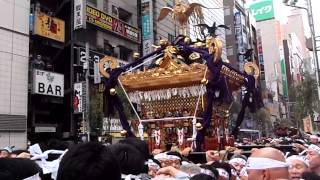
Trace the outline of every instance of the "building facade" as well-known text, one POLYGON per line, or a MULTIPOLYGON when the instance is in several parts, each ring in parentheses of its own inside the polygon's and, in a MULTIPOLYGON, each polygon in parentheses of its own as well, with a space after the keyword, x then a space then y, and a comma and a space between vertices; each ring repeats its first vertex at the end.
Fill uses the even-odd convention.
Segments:
POLYGON ((258 49, 257 48, 257 33, 255 21, 251 14, 245 7, 245 1, 241 0, 231 0, 233 1, 223 0, 223 4, 225 7, 224 12, 224 16, 225 24, 230 27, 230 30, 226 31, 226 43, 227 58, 232 66, 238 69, 243 70, 244 63, 248 60, 245 60, 243 55, 239 54, 244 53, 249 49, 253 49, 252 58, 251 56, 250 60, 257 60, 258 49))
POLYGON ((8 146, 14 146, 18 148, 25 148, 27 144, 27 140, 26 136, 27 130, 27 114, 28 80, 29 31, 29 18, 30 2, 27 0, 21 0, 17 1, 11 0, 1 0, 0 4, 0 78, 0 143, 1 147, 8 146))
MULTIPOLYGON (((66 139, 74 140, 78 138, 80 127, 86 126, 90 123, 103 122, 97 119, 96 113, 100 113, 98 118, 103 118, 103 112, 102 105, 93 109, 94 111, 86 111, 86 104, 90 103, 89 107, 96 106, 101 99, 101 94, 99 90, 101 79, 96 64, 106 55, 115 56, 120 62, 120 66, 132 60, 132 56, 134 52, 140 52, 141 38, 138 7, 140 7, 141 1, 93 0, 57 1, 31 0, 31 12, 33 24, 32 35, 30 38, 30 69, 29 86, 32 87, 29 94, 28 133, 30 140, 35 142, 44 141, 51 138, 66 139), (48 32, 44 34, 39 33, 36 28, 39 20, 48 19, 48 23, 44 22, 48 28, 42 31, 48 32), (85 112, 89 113, 93 120, 89 122, 85 112), (38 80, 39 73, 46 78, 38 80), (86 83, 86 71, 88 71, 88 82, 86 83), (88 57, 89 64, 84 63, 88 57), (59 91, 54 91, 57 85, 59 91), (90 96, 90 101, 86 97, 90 96), (50 89, 50 84, 53 90, 50 89)), ((103 129, 92 129, 92 134, 98 134, 103 129)), ((80 133, 84 133, 87 130, 82 129, 80 133)))

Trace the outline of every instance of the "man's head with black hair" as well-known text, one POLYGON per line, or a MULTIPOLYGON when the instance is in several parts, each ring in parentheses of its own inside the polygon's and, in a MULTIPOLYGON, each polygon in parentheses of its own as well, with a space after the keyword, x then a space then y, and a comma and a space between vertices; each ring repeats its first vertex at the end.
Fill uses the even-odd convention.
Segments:
POLYGON ((141 154, 143 154, 146 161, 151 157, 150 155, 148 146, 146 142, 141 140, 141 139, 134 137, 129 137, 119 141, 119 143, 127 144, 131 145, 136 148, 136 149, 140 151, 141 154))
POLYGON ((11 180, 24 179, 35 175, 41 171, 40 167, 33 161, 28 159, 12 158, 1 158, 0 161, 0 179, 3 180, 11 180))
POLYGON ((230 159, 230 160, 236 158, 241 158, 245 160, 246 161, 247 161, 247 157, 244 155, 238 154, 233 155, 230 159))
POLYGON ((106 147, 99 143, 93 142, 89 142, 91 143, 86 143, 77 145, 70 149, 63 157, 60 163, 59 169, 58 171, 57 180, 72 180, 70 179, 79 180, 97 180, 106 179, 121 180, 121 174, 119 164, 116 158, 112 153, 108 147, 106 147))
MULTIPOLYGON (((212 163, 211 166, 216 169, 217 169, 219 173, 219 177, 222 177, 221 176, 221 175, 219 171, 219 169, 221 169, 225 170, 228 174, 230 178, 232 176, 231 169, 232 169, 230 164, 223 162, 218 162, 216 161, 212 163)), ((222 178, 218 178, 220 179, 222 178)))
POLYGON ((219 173, 216 169, 216 168, 211 165, 205 164, 201 165, 200 167, 204 169, 210 170, 215 177, 219 177, 219 173))
POLYGON ((111 150, 111 151, 115 156, 117 158, 120 165, 121 173, 123 174, 130 175, 128 174, 137 175, 143 173, 148 173, 148 168, 146 164, 145 166, 145 159, 143 154, 138 150, 134 147, 128 144, 118 143, 120 144, 114 144, 109 146, 111 150))
POLYGON ((182 163, 182 155, 178 152, 174 151, 170 151, 166 153, 168 157, 168 162, 169 160, 170 164, 166 166, 172 166, 176 168, 176 169, 180 169, 180 167, 182 163), (173 157, 175 158, 170 158, 173 157))
POLYGON ((244 168, 246 164, 247 158, 246 156, 237 154, 235 155, 233 155, 230 159, 229 164, 235 169, 238 174, 241 172, 242 168, 244 168))
POLYGON ((217 179, 211 176, 206 174, 201 173, 199 174, 198 174, 194 176, 191 178, 189 179, 192 180, 217 180, 217 179))

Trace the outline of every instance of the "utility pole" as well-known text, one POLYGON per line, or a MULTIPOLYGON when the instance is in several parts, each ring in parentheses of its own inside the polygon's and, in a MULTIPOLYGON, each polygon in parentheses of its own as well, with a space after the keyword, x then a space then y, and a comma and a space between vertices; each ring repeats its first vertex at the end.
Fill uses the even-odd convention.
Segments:
POLYGON ((308 9, 308 16, 310 28, 311 34, 312 43, 313 53, 314 58, 316 65, 316 72, 318 92, 318 97, 320 101, 320 79, 319 68, 318 53, 317 55, 316 41, 314 25, 313 14, 312 9, 311 0, 305 0, 307 1, 308 9))

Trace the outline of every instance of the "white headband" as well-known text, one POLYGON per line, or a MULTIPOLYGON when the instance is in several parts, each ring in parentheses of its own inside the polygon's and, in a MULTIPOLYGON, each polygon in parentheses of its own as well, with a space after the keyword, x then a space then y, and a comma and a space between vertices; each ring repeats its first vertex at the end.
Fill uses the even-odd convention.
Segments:
POLYGON ((160 166, 152 160, 150 158, 147 163, 148 167, 155 167, 156 169, 160 169, 160 166))
POLYGON ((171 160, 181 160, 181 158, 177 156, 173 155, 166 155, 166 159, 171 160))
POLYGON ((245 166, 240 172, 240 176, 243 176, 248 177, 247 170, 245 166))
POLYGON ((204 174, 208 175, 215 178, 215 176, 213 172, 212 171, 207 169, 201 168, 201 171, 200 172, 204 174))
POLYGON ((291 155, 293 156, 288 157, 286 160, 286 162, 290 165, 291 165, 293 160, 297 160, 302 162, 307 166, 309 166, 309 164, 305 156, 291 155))
POLYGON ((29 148, 29 151, 32 156, 31 160, 35 160, 35 162, 40 166, 38 167, 42 168, 43 174, 50 174, 51 172, 51 177, 52 179, 56 179, 59 166, 61 160, 64 155, 68 150, 63 151, 61 150, 48 150, 42 153, 42 150, 41 150, 39 145, 37 143, 29 148), (47 161, 49 153, 50 154, 55 154, 60 155, 59 158, 52 161, 47 161))
POLYGON ((161 153, 156 155, 155 154, 154 159, 161 161, 162 160, 180 160, 181 162, 181 158, 177 156, 173 155, 168 155, 165 153, 161 153))
POLYGON ((320 153, 320 147, 316 146, 318 145, 311 144, 310 146, 309 144, 308 151, 316 151, 319 155, 320 153))
POLYGON ((140 180, 141 179, 141 175, 136 175, 128 174, 130 175, 121 174, 121 179, 128 180, 132 180, 132 179, 136 180, 140 180))
POLYGON ((166 159, 166 154, 164 153, 160 153, 156 155, 155 154, 154 159, 159 160, 166 159))
POLYGON ((219 173, 219 176, 221 176, 227 179, 229 179, 229 173, 224 169, 220 168, 216 168, 216 169, 219 173))
POLYGON ((38 173, 34 175, 24 179, 22 180, 41 180, 39 174, 40 173, 38 173))
POLYGON ((246 168, 250 170, 251 169, 255 169, 260 170, 260 169, 277 168, 287 168, 288 166, 288 164, 284 162, 268 158, 258 157, 249 157, 248 159, 246 168))
POLYGON ((311 139, 317 139, 319 138, 315 135, 311 135, 310 138, 311 139))
POLYGON ((234 158, 230 160, 229 163, 230 164, 234 163, 238 163, 242 165, 246 165, 246 161, 244 159, 240 158, 234 158))

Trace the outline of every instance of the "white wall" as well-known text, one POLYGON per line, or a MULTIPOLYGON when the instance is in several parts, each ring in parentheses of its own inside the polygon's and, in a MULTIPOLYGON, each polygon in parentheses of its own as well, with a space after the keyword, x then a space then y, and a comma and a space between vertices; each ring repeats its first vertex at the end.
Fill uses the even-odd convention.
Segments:
POLYGON ((25 148, 26 146, 26 133, 24 132, 0 132, 0 147, 2 148, 8 146, 14 146, 19 149, 20 148, 25 148))
MULTIPOLYGON (((28 73, 29 38, 29 22, 30 0, 0 0, 0 114, 17 115, 27 115, 28 73)), ((9 132, 0 132, 0 147, 8 145, 14 145, 18 147, 26 147, 26 132, 18 132, 20 133, 11 132, 10 139, 7 133, 9 132), (17 145, 13 144, 9 144, 9 138, 11 143, 17 143, 17 145)))
MULTIPOLYGON (((276 79, 281 80, 280 61, 280 54, 279 47, 280 37, 277 37, 277 34, 279 34, 276 29, 277 25, 276 26, 277 21, 273 19, 272 20, 268 20, 259 22, 257 22, 257 28, 261 30, 262 40, 263 55, 264 61, 265 75, 265 79, 267 88, 268 88, 276 93, 277 93, 277 83, 276 79), (276 70, 277 72, 277 77, 276 74, 276 70)), ((278 95, 276 94, 275 93, 274 100, 278 100, 278 95)), ((283 87, 282 86, 281 82, 278 83, 279 87, 283 87)))

